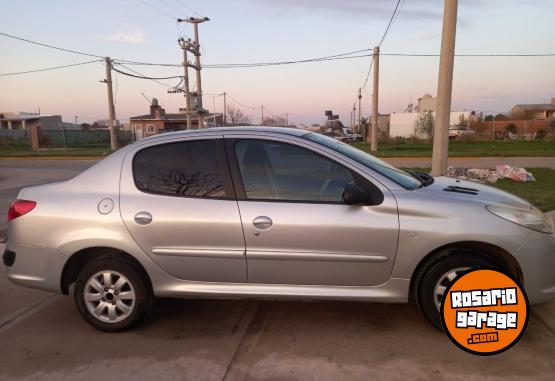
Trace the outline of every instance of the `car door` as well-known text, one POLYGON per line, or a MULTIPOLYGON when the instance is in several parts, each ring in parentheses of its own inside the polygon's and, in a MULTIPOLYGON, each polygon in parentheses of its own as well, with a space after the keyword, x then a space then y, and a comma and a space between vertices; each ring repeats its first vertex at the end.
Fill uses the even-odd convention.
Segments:
POLYGON ((240 217, 221 137, 199 137, 167 143, 152 143, 135 148, 127 154, 123 164, 120 191, 120 201, 121 215, 127 228, 139 246, 163 269, 171 275, 184 280, 219 282, 246 282, 245 247, 240 217))
POLYGON ((367 188, 376 186, 359 173, 339 162, 299 143, 276 138, 262 139, 251 137, 230 140, 226 135, 226 144, 231 165, 245 236, 249 282, 258 283, 313 285, 370 286, 383 283, 389 278, 396 253, 399 226, 396 202, 387 189, 380 184, 377 189, 384 194, 383 203, 373 206, 350 206, 342 203, 342 193, 346 184, 354 183, 367 188))

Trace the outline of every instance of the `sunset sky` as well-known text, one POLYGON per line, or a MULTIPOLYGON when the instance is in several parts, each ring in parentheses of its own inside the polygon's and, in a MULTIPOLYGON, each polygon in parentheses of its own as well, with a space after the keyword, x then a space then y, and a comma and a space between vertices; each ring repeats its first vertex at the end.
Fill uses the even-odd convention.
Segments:
MULTIPOLYGON (((181 63, 181 53, 176 40, 181 36, 192 36, 191 25, 179 25, 171 18, 201 15, 210 17, 210 21, 200 25, 202 62, 208 64, 283 61, 325 56, 373 47, 382 35, 396 2, 392 0, 154 0, 41 1, 35 0, 14 1, 0 0, 2 13, 1 32, 69 49, 120 59, 162 63, 181 63)), ((207 68, 203 70, 203 87, 206 94, 229 93, 251 117, 253 123, 259 123, 261 103, 273 115, 288 112, 292 123, 323 122, 325 109, 333 109, 347 124, 352 106, 369 66, 369 57, 344 60, 268 67, 221 69, 207 68)), ((459 0, 456 53, 555 53, 553 26, 555 19, 555 5, 549 0, 459 0)), ((471 109, 487 112, 504 112, 517 103, 548 103, 555 94, 555 57, 460 57, 455 60, 453 110, 471 109)), ((0 77, 0 111, 36 111, 39 106, 42 114, 61 114, 66 121, 90 122, 107 117, 106 85, 99 82, 105 76, 103 63, 92 63, 82 66, 30 74, 0 77)), ((427 93, 436 94, 437 85, 438 57, 402 57, 382 56, 380 62, 380 113, 401 112, 409 102, 427 93)), ((439 53, 443 0, 403 0, 401 11, 381 49, 383 53, 439 53)), ((94 58, 53 50, 0 36, 0 74, 84 62, 94 58)), ((182 95, 166 93, 166 87, 148 80, 135 79, 118 74, 114 76, 117 115, 121 120, 148 112, 148 104, 141 94, 156 98, 168 112, 174 112, 185 103, 182 95)), ((182 75, 182 68, 128 66, 146 75, 157 76, 182 75)), ((371 112, 371 81, 363 93, 363 115, 371 112)), ((213 97, 207 94, 204 99, 205 106, 212 111, 213 97)), ((216 111, 222 112, 222 97, 214 99, 216 111)), ((180 80, 166 80, 167 85, 175 85, 180 80)))

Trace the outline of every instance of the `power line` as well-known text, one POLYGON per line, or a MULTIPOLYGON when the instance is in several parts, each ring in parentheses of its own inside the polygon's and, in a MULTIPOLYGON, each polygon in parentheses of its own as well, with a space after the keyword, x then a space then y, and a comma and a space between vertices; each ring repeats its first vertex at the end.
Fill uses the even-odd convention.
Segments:
MULTIPOLYGON (((372 54, 356 54, 373 50, 371 49, 361 49, 358 50, 320 57, 297 60, 267 62, 239 63, 207 64, 202 66, 206 68, 224 68, 247 67, 272 66, 325 61, 336 60, 353 59, 372 56, 372 54)), ((86 56, 104 59, 104 56, 63 48, 56 46, 31 40, 6 33, 0 32, 0 35, 36 45, 70 53, 86 56)), ((555 53, 484 53, 482 54, 455 54, 455 56, 462 57, 548 57, 555 56, 555 53)), ((161 66, 170 67, 180 67, 183 65, 168 63, 157 63, 129 60, 114 58, 114 60, 127 65, 161 66)), ((439 56, 439 54, 415 53, 379 53, 383 56, 399 56, 422 57, 432 57, 439 56)))
POLYGON ((178 0, 173 0, 173 1, 181 6, 186 9, 192 12, 198 16, 200 16, 200 14, 192 8, 184 3, 178 0))
POLYGON ((67 52, 91 57, 100 58, 104 59, 104 57, 102 56, 89 53, 80 52, 80 51, 73 50, 62 48, 47 44, 34 41, 30 40, 20 37, 1 32, 0 31, 0 35, 15 39, 29 43, 58 50, 67 52))
POLYGON ((114 67, 112 67, 113 70, 123 75, 141 79, 156 80, 179 79, 183 76, 176 76, 156 77, 149 77, 142 75, 137 75, 125 72, 118 69, 114 67))
POLYGON ((177 18, 170 14, 165 11, 162 10, 147 2, 142 0, 138 0, 139 2, 148 7, 167 17, 168 17, 175 21, 177 18))
POLYGON ((89 61, 78 63, 59 66, 45 68, 39 69, 30 70, 18 72, 6 73, 0 74, 0 77, 7 76, 19 75, 24 74, 40 72, 59 69, 73 67, 77 66, 84 65, 96 62, 99 62, 99 60, 93 60, 89 61))
MULTIPOLYGON (((390 18, 386 28, 377 46, 380 47, 384 41, 388 34, 390 30, 393 23, 394 19, 396 19, 397 11, 399 7, 400 3, 401 0, 397 0, 397 2, 393 12, 390 18)), ((374 61, 374 59, 373 58, 370 62, 369 68, 367 72, 362 87, 361 85, 361 89, 365 89, 366 86, 371 72, 374 61)))
POLYGON ((121 74, 140 79, 145 79, 150 80, 163 86, 167 88, 175 89, 182 83, 183 77, 181 76, 156 77, 149 77, 135 70, 123 65, 120 63, 116 62, 116 64, 134 73, 135 74, 126 73, 122 71, 117 69, 112 66, 112 69, 121 74), (175 86, 171 86, 159 81, 159 80, 164 79, 175 79, 180 78, 180 82, 175 86))
POLYGON ((390 30, 397 12, 401 0, 397 0, 397 2, 392 15, 391 16, 385 31, 382 36, 378 45, 378 47, 380 47, 387 36, 390 30))
POLYGON ((233 97, 228 93, 226 93, 228 97, 236 103, 244 107, 252 109, 256 109, 256 106, 248 105, 240 101, 233 97))
POLYGON ((161 4, 165 5, 165 6, 180 15, 181 11, 170 4, 163 0, 158 0, 161 4))

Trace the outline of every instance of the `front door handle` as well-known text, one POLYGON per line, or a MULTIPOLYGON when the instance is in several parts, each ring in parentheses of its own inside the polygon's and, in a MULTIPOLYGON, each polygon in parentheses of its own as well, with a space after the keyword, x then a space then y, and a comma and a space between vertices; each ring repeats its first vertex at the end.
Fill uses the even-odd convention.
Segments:
POLYGON ((253 223, 254 227, 260 230, 266 230, 270 229, 273 223, 273 222, 269 217, 265 216, 257 216, 253 221, 253 223))
POLYGON ((145 225, 149 224, 152 220, 152 215, 149 213, 145 211, 142 211, 135 214, 134 219, 137 224, 141 225, 145 225))

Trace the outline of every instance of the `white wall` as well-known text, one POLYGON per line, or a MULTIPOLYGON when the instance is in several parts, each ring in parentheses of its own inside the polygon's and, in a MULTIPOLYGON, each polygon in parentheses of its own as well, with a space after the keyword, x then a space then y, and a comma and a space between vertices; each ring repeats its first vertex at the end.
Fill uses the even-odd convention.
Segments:
MULTIPOLYGON (((418 117, 419 113, 392 113, 390 116, 390 137, 409 137, 415 134, 415 129, 416 121, 418 117)), ((460 111, 462 112, 452 111, 450 117, 450 126, 458 124, 460 119, 460 115, 464 115, 465 120, 469 120, 470 112, 468 111, 460 111)), ((433 115, 435 119, 435 112, 432 112, 433 115)))

